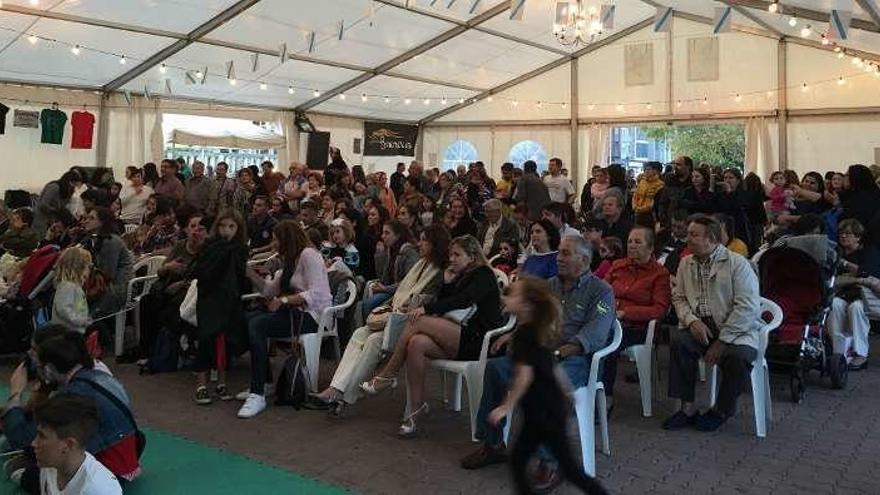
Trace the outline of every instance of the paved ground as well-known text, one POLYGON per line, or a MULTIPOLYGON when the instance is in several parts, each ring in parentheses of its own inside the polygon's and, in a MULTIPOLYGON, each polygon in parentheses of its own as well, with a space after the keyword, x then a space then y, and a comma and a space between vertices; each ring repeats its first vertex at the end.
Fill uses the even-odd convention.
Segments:
MULTIPOLYGON (((671 433, 660 430, 660 421, 673 410, 669 401, 655 401, 655 417, 641 418, 637 386, 619 380, 616 405, 611 421, 611 456, 596 455, 599 478, 612 493, 630 494, 651 493, 772 493, 776 494, 845 493, 880 494, 880 394, 880 370, 873 368, 851 375, 847 390, 834 391, 814 373, 803 405, 788 403, 788 381, 777 376, 772 380, 774 417, 766 439, 755 438, 750 396, 744 396, 739 414, 717 433, 706 434, 690 431, 671 433)), ((405 397, 401 391, 362 402, 344 422, 331 422, 318 412, 273 407, 253 421, 236 420, 237 401, 200 407, 192 403, 193 378, 187 373, 139 377, 134 366, 116 366, 116 371, 134 396, 137 415, 144 424, 234 452, 361 493, 510 493, 511 487, 506 466, 494 466, 474 473, 458 468, 459 458, 473 449, 466 414, 444 410, 439 401, 439 380, 432 379, 429 387, 437 400, 422 437, 403 441, 393 436, 405 397)), ((247 364, 241 361, 231 373, 232 388, 238 390, 247 380, 247 364)), ((323 363, 322 384, 327 382, 332 363, 323 363)), ((629 364, 620 366, 621 374, 631 371, 629 364)), ((661 361, 665 361, 666 347, 661 347, 661 361)), ((564 487, 558 493, 574 492, 564 487)), ((704 388, 697 395, 705 398, 704 388)))

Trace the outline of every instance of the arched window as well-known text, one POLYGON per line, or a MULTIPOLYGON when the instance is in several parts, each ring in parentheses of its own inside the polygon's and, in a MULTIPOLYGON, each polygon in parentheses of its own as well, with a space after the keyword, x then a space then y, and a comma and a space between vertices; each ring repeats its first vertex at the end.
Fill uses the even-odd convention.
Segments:
POLYGON ((525 161, 530 160, 536 162, 539 174, 548 168, 548 157, 542 146, 538 142, 530 140, 525 140, 519 142, 512 146, 507 159, 520 169, 525 161))
POLYGON ((478 157, 478 153, 476 148, 471 142, 464 140, 456 140, 447 147, 443 156, 443 170, 455 170, 458 165, 467 165, 472 162, 477 161, 478 157))

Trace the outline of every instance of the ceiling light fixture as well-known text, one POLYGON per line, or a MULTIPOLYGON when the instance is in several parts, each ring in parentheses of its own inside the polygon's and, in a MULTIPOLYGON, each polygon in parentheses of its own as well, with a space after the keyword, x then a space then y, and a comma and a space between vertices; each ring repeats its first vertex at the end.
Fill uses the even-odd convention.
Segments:
POLYGON ((80 47, 78 44, 71 48, 71 50, 72 54, 77 56, 80 55, 81 51, 80 47))
POLYGON ((32 45, 37 43, 39 39, 37 39, 39 38, 35 35, 32 34, 28 36, 28 40, 32 45))
POLYGON ((288 89, 288 93, 291 95, 295 94, 295 90, 293 86, 289 86, 288 89))
POLYGON ((166 74, 167 72, 167 67, 165 63, 161 64, 159 68, 159 72, 162 74, 166 74))
POLYGON ((768 12, 775 14, 779 12, 779 5, 778 1, 774 1, 768 5, 768 12))

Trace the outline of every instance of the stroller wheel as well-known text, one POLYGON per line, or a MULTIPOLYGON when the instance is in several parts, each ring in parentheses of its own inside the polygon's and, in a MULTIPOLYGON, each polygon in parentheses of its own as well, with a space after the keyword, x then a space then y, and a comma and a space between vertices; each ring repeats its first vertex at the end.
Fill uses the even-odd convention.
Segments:
POLYGON ((828 359, 828 369, 832 387, 834 389, 842 389, 847 385, 848 369, 846 359, 842 354, 832 354, 828 359))
POLYGON ((805 387, 803 379, 800 374, 793 374, 790 379, 790 389, 791 399, 793 403, 798 404, 802 403, 805 393, 805 387))

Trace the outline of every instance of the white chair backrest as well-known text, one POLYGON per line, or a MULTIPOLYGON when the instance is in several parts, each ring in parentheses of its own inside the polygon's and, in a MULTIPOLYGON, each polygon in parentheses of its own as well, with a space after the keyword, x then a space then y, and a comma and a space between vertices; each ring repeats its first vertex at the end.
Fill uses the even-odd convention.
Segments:
POLYGON ((143 268, 147 269, 145 275, 156 275, 159 269, 164 263, 166 259, 166 256, 151 256, 141 260, 134 265, 133 270, 136 273, 143 268))
POLYGON ((623 331, 620 322, 615 318, 612 330, 613 332, 613 337, 611 343, 605 347, 593 353, 588 384, 598 382, 598 377, 599 366, 601 359, 618 349, 621 343, 623 331))
POLYGON ((493 267, 493 272, 494 272, 500 288, 503 290, 509 286, 510 282, 507 274, 500 270, 493 267))
POLYGON ((783 313, 781 307, 774 302, 768 299, 761 297, 761 313, 760 317, 763 324, 760 330, 759 339, 759 357, 763 356, 767 348, 769 336, 769 332, 778 328, 781 324, 783 320, 783 313), (763 318, 763 314, 769 312, 772 316, 771 321, 767 323, 763 318))

